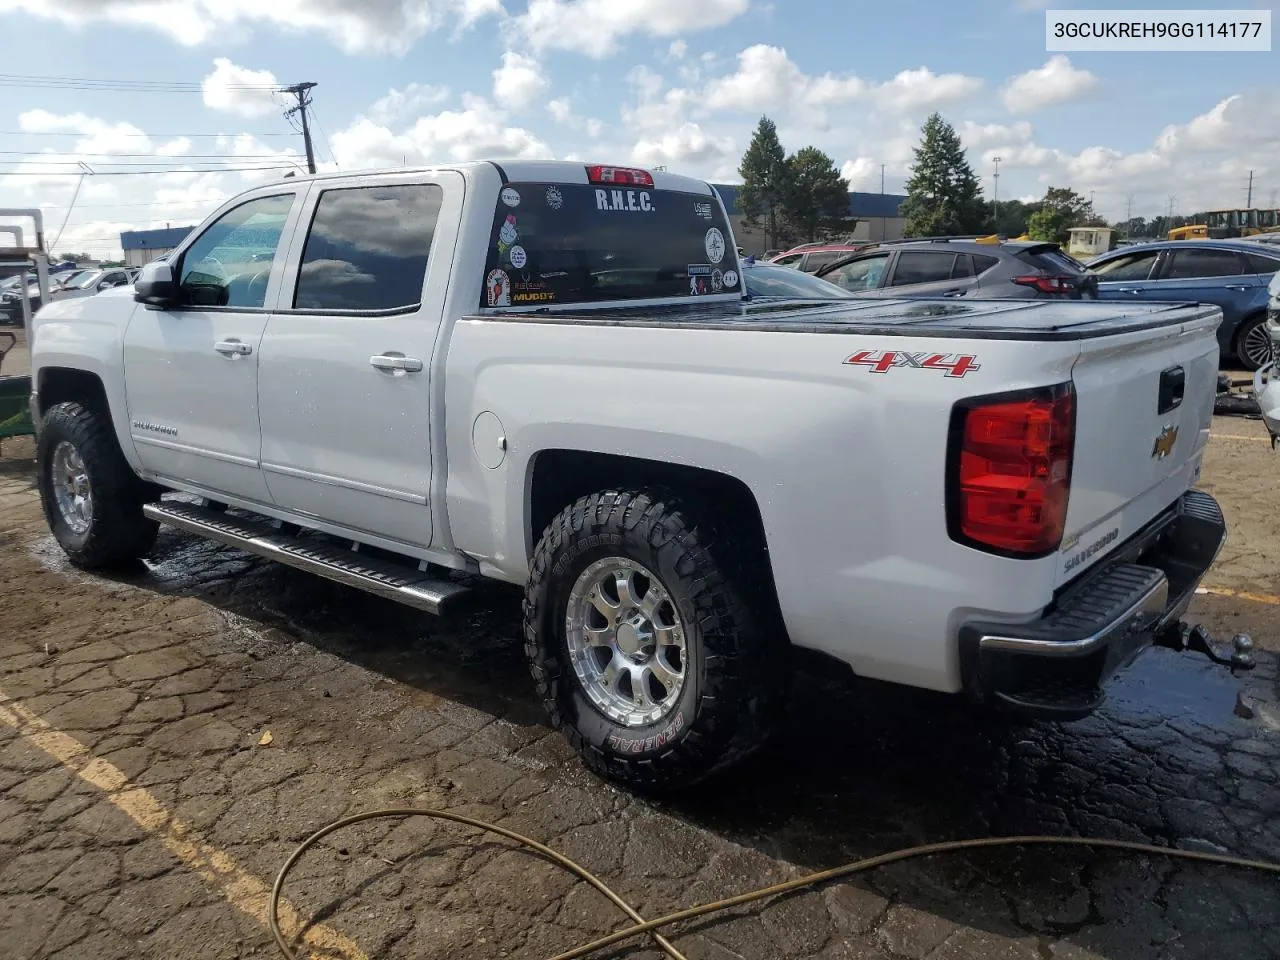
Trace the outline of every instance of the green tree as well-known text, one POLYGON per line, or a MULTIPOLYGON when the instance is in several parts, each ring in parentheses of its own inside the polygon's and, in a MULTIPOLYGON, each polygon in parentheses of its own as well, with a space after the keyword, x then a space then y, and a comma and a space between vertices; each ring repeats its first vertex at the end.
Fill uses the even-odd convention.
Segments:
POLYGON ((989 211, 983 201, 980 182, 967 161, 961 141, 954 128, 935 112, 923 123, 921 144, 916 148, 911 178, 907 182, 907 199, 902 205, 906 236, 926 236, 973 233, 984 229, 989 222, 989 211))
POLYGON ((831 158, 817 147, 807 146, 787 158, 787 190, 783 200, 785 223, 791 233, 807 241, 821 239, 849 227, 849 184, 840 174, 831 158))
POLYGON ((91 255, 87 253, 63 253, 55 256, 56 261, 72 261, 77 262, 93 259, 91 255))
POLYGON ((1049 186, 1040 204, 1040 210, 1031 216, 1028 223, 1028 231, 1033 239, 1049 242, 1066 243, 1070 228, 1081 226, 1106 226, 1105 220, 1096 216, 1091 203, 1087 198, 1068 188, 1049 186))
POLYGON ((776 245, 786 199, 789 192, 789 169, 785 151, 778 136, 775 123, 766 116, 762 116, 738 169, 744 183, 739 191, 738 202, 747 226, 758 227, 763 219, 766 226, 767 246, 772 247, 776 245))
POLYGON ((1002 235, 1012 237, 1021 235, 1026 231, 1028 219, 1039 207, 1038 203, 1028 204, 1016 199, 1005 201, 1000 201, 998 205, 998 212, 993 224, 993 232, 1002 235))

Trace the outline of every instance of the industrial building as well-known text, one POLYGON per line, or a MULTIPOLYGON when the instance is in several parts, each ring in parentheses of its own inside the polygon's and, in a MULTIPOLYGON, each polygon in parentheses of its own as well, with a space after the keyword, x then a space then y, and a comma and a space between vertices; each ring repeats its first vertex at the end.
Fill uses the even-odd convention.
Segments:
MULTIPOLYGON (((848 239, 858 241, 898 240, 903 237, 905 221, 900 212, 901 204, 908 198, 904 195, 857 192, 849 192, 849 215, 857 221, 847 235, 848 239)), ((726 207, 737 244, 749 254, 760 256, 766 251, 768 240, 764 229, 748 227, 738 203, 739 185, 715 184, 726 207)), ((779 242, 777 246, 789 246, 779 242)))
POLYGON ((187 226, 138 231, 124 231, 119 234, 125 262, 128 266, 139 267, 169 253, 181 243, 195 226, 187 226))

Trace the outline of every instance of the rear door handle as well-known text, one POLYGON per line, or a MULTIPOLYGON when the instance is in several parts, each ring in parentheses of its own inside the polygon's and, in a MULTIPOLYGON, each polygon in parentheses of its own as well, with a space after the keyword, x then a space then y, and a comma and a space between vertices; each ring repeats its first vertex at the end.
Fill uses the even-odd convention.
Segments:
POLYGON ((252 346, 241 341, 235 338, 228 338, 228 339, 216 342, 214 347, 216 351, 228 357, 245 356, 250 355, 253 351, 252 346))
POLYGON ((1246 285, 1228 285, 1227 289, 1234 291, 1246 291, 1252 288, 1246 285))
POLYGON ((371 355, 369 362, 372 366, 378 369, 395 373, 411 373, 420 372, 423 368, 423 363, 419 359, 396 354, 371 355))

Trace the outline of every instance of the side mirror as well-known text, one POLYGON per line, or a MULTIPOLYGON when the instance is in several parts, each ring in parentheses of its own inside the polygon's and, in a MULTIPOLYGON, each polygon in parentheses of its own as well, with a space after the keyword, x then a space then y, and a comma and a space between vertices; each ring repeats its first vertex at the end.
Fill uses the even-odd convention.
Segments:
POLYGON ((176 305, 178 298, 178 289, 173 277, 172 267, 168 262, 153 261, 142 268, 135 282, 135 301, 157 308, 164 308, 176 305))
POLYGON ((97 291, 103 291, 113 286, 113 284, 109 281, 104 280, 100 282, 97 286, 97 291))

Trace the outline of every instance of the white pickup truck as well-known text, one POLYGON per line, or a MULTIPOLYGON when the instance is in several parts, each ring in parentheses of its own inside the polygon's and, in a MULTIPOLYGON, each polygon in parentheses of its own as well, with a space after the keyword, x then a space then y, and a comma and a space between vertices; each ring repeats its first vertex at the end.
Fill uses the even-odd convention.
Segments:
POLYGON ((73 563, 91 570, 145 556, 162 522, 436 613, 482 576, 522 586, 527 659, 550 716, 596 771, 643 789, 686 786, 754 750, 774 727, 793 647, 827 654, 861 676, 954 693, 1036 715, 1072 719, 1097 708, 1106 680, 1150 643, 1167 641, 1226 535, 1221 510, 1197 484, 1216 390, 1218 308, 1067 301, 751 300, 721 198, 707 183, 666 173, 568 163, 471 163, 431 169, 292 178, 258 187, 224 204, 163 261, 146 266, 133 287, 44 307, 34 325, 32 361, 40 491, 52 532, 73 563))

